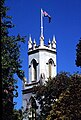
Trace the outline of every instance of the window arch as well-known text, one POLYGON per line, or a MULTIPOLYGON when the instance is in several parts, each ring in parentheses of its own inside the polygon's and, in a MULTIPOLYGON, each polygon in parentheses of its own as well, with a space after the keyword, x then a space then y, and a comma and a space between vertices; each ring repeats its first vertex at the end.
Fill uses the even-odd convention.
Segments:
POLYGON ((52 59, 49 59, 48 64, 49 73, 49 77, 52 77, 53 70, 54 62, 52 59))
POLYGON ((29 119, 30 120, 35 120, 36 118, 36 109, 37 107, 35 98, 32 96, 31 97, 29 100, 30 105, 29 108, 30 109, 29 112, 29 117, 28 115, 29 119))
POLYGON ((37 79, 37 63, 35 59, 34 58, 31 62, 32 70, 32 82, 36 81, 37 79))

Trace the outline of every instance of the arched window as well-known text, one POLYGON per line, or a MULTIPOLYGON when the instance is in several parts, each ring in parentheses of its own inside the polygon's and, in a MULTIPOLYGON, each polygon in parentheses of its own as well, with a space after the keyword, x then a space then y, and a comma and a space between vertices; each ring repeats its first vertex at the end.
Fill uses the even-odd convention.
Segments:
POLYGON ((32 82, 36 81, 37 79, 37 63, 35 59, 33 59, 31 63, 32 67, 32 82))
POLYGON ((49 77, 51 77, 52 71, 52 62, 50 60, 49 65, 49 77))
POLYGON ((29 120, 36 120, 36 107, 37 109, 36 100, 34 99, 35 98, 31 96, 30 101, 29 99, 30 104, 30 108, 28 109, 30 109, 29 114, 29 120))
POLYGON ((48 64, 49 69, 48 67, 49 70, 49 77, 52 77, 53 70, 54 62, 52 59, 49 59, 48 64))

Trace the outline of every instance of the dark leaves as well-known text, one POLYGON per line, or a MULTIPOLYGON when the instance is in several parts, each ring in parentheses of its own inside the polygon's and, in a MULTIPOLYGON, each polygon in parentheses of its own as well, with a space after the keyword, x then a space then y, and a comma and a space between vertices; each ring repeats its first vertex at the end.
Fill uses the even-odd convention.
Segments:
POLYGON ((42 118, 40 119, 46 119, 47 117, 47 120, 57 120, 55 119, 62 120, 62 119, 66 120, 64 119, 77 120, 75 119, 79 120, 81 116, 81 75, 77 74, 70 75, 70 74, 64 72, 59 74, 56 77, 51 80, 48 81, 45 86, 41 86, 35 87, 35 91, 36 95, 35 96, 37 100, 40 105, 41 110, 40 111, 40 115, 38 115, 42 118))
POLYGON ((77 67, 81 67, 81 37, 79 41, 79 42, 76 47, 76 63, 77 67))
POLYGON ((5 0, 1 0, 1 7, 0 11, 1 17, 1 65, 2 71, 1 69, 2 83, 2 98, 3 112, 3 116, 2 114, 3 118, 1 119, 6 120, 13 120, 13 112, 14 104, 13 99, 14 97, 18 97, 18 93, 17 90, 18 86, 16 85, 17 81, 14 77, 14 74, 17 74, 20 79, 23 79, 24 73, 21 69, 22 65, 21 66, 20 53, 20 44, 23 42, 25 42, 25 37, 21 37, 19 34, 17 37, 13 36, 9 36, 9 28, 10 30, 14 26, 11 20, 11 16, 8 16, 6 11, 10 9, 5 6, 5 0))

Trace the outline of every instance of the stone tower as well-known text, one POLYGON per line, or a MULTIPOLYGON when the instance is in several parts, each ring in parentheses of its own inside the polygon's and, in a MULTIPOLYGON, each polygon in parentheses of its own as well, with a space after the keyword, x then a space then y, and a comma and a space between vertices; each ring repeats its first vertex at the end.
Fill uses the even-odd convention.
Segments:
MULTIPOLYGON (((42 34, 40 37, 40 45, 37 45, 35 40, 36 39, 32 40, 31 36, 29 37, 28 44, 28 56, 29 64, 28 62, 29 66, 29 78, 28 82, 24 82, 22 93, 23 95, 23 106, 24 112, 26 109, 29 110, 28 114, 25 120, 30 120, 32 119, 32 112, 30 111, 31 105, 31 97, 33 96, 32 91, 33 86, 37 86, 39 84, 45 84, 45 81, 48 81, 48 78, 51 77, 51 78, 55 77, 57 73, 56 70, 57 65, 56 64, 56 42, 55 37, 54 35, 51 41, 49 38, 48 43, 48 45, 45 45, 44 42, 44 38, 42 34)), ((35 115, 33 116, 34 118, 35 116, 35 115)))

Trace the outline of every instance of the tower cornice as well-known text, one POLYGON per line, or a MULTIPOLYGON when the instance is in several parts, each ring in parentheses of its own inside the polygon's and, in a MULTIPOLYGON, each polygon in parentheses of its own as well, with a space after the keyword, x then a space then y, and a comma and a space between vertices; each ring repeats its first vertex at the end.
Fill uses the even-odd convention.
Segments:
POLYGON ((47 47, 49 46, 44 46, 42 47, 40 46, 34 50, 30 50, 28 51, 28 55, 40 52, 41 51, 46 51, 54 53, 58 53, 56 51, 56 49, 52 49, 47 47))

